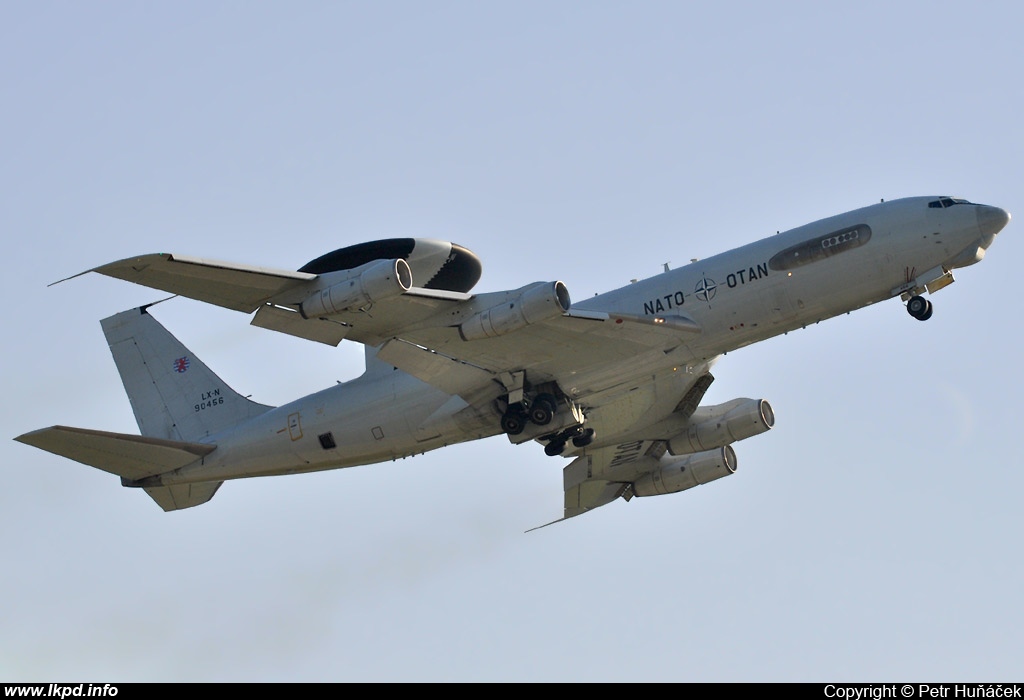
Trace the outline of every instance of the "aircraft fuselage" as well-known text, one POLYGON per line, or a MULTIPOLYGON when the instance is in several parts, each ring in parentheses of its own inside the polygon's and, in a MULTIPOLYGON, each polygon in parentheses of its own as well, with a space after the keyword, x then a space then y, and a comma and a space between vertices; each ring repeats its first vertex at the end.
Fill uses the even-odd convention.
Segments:
POLYGON ((985 251, 994 236, 979 226, 978 211, 985 205, 962 205, 931 209, 927 205, 938 198, 921 197, 885 202, 808 224, 667 272, 580 303, 578 308, 600 308, 650 316, 683 313, 696 320, 704 332, 686 344, 695 361, 704 360, 809 324, 839 315, 898 295, 922 275, 958 260, 957 268, 981 258, 960 257, 966 251, 985 251))
MULTIPOLYGON (((977 262, 1007 220, 1003 210, 951 199, 949 206, 928 206, 941 198, 917 197, 881 203, 802 226, 580 302, 572 309, 613 311, 643 317, 685 316, 700 325, 701 333, 666 337, 665 347, 628 361, 607 377, 591 376, 585 383, 587 390, 575 398, 585 404, 588 396, 629 386, 631 376, 657 376, 666 388, 683 380, 679 367, 705 368, 726 352, 896 296, 918 294, 951 282, 950 270, 977 262)), ((198 463, 155 477, 152 483, 161 485, 304 472, 365 464, 410 456, 447 445, 501 433, 499 407, 481 411, 401 371, 378 370, 272 410, 207 439, 218 448, 198 463)), ((627 438, 644 424, 642 415, 630 415, 626 409, 595 416, 603 445, 627 438)))

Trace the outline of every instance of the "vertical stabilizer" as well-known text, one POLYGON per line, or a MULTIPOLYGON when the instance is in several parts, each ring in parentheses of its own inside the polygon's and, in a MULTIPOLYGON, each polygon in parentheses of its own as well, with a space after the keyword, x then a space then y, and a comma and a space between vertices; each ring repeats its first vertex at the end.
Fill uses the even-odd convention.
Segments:
POLYGON ((143 436, 182 441, 197 441, 273 408, 249 400, 232 389, 150 315, 145 306, 117 314, 101 321, 102 327, 143 436))

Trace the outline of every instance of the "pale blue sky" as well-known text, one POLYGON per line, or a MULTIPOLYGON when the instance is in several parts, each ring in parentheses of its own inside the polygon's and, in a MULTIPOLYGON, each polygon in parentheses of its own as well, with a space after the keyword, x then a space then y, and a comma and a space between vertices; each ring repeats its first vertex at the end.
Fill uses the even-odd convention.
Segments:
MULTIPOLYGON (((894 300, 730 354, 718 364, 708 401, 767 397, 777 411, 776 429, 737 445, 737 475, 685 493, 614 504, 559 525, 523 534, 562 513, 561 461, 498 437, 394 463, 303 476, 230 482, 204 507, 168 514, 111 476, 9 439, 51 423, 137 433, 133 416, 100 330, 99 319, 164 295, 93 274, 49 288, 48 283, 132 254, 170 252, 292 269, 336 247, 397 235, 451 239, 477 252, 485 266, 479 292, 561 278, 577 300, 821 217, 902 195, 953 194, 1023 214, 1021 9, 1012 2, 947 3, 421 2, 7 2, 0 4, 0 220, 8 246, 3 477, 0 493, 0 681, 1003 681, 1019 679, 1024 652, 1021 412, 1018 293, 1023 235, 1012 221, 979 265, 957 272, 957 283, 936 295, 933 320, 920 324, 894 300)), ((153 313, 236 389, 277 405, 361 372, 361 347, 327 348, 251 327, 246 316, 178 298, 153 313)))

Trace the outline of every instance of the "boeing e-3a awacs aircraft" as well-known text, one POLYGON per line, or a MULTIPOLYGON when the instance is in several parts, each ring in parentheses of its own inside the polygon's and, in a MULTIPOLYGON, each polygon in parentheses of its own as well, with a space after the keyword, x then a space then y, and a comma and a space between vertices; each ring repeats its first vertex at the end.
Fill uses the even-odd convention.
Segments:
POLYGON ((547 455, 573 458, 564 469, 564 520, 621 498, 670 494, 735 473, 737 459, 731 444, 771 429, 775 418, 768 400, 740 398, 716 406, 701 406, 716 360, 726 352, 893 297, 902 298, 911 317, 926 321, 933 313, 929 295, 953 282, 953 270, 977 263, 1011 217, 1003 209, 939 195, 884 202, 821 220, 573 304, 563 282, 535 282, 511 291, 470 294, 482 271, 478 257, 461 245, 430 239, 390 239, 341 248, 290 272, 167 254, 142 255, 89 270, 249 314, 254 325, 334 346, 346 339, 365 344, 366 368, 362 376, 279 407, 258 404, 235 392, 141 307, 106 318, 101 323, 139 425, 142 436, 55 426, 20 435, 17 440, 120 476, 123 486, 143 488, 165 511, 205 504, 226 480, 350 467, 405 457, 457 443, 503 434, 513 443, 540 442, 547 455))

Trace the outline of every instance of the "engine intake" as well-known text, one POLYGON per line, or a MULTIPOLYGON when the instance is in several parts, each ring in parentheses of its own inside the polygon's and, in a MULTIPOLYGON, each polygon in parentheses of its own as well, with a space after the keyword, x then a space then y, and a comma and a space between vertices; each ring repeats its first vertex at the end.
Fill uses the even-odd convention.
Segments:
POLYGON ((336 314, 361 308, 368 304, 399 295, 409 290, 412 285, 412 274, 408 262, 400 259, 373 261, 355 269, 324 274, 318 281, 324 286, 301 303, 298 309, 304 318, 314 318, 336 314))
POLYGON ((550 283, 540 283, 528 289, 512 301, 502 303, 476 314, 465 321, 459 327, 459 332, 463 340, 469 341, 500 336, 520 329, 537 322, 560 315, 568 310, 571 304, 568 290, 561 281, 550 283))
POLYGON ((685 455, 724 446, 765 432, 773 427, 775 419, 773 410, 766 399, 736 399, 729 402, 715 406, 697 409, 691 418, 688 430, 670 439, 668 443, 669 452, 673 455, 685 455))
POLYGON ((676 459, 666 455, 661 458, 662 465, 659 470, 644 476, 633 483, 633 493, 637 496, 647 496, 662 495, 682 491, 735 473, 737 466, 736 455, 732 447, 728 445, 720 448, 676 459))

